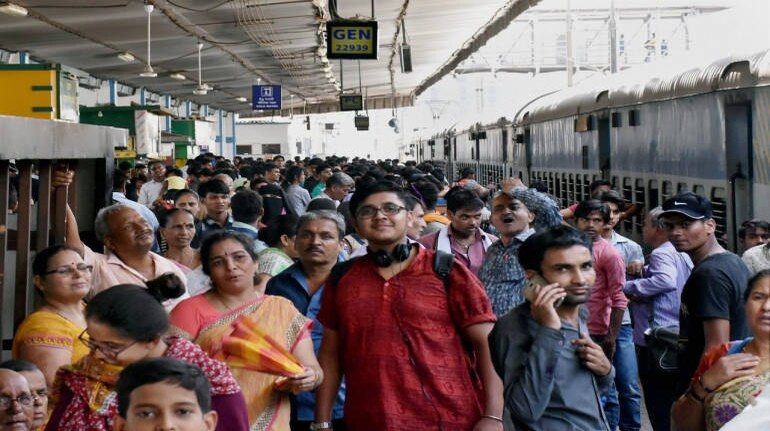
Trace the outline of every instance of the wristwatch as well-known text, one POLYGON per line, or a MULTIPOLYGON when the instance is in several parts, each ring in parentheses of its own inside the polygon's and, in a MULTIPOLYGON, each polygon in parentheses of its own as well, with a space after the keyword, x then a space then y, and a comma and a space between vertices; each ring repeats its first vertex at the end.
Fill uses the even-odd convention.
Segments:
POLYGON ((322 430, 331 430, 332 428, 332 422, 312 422, 309 427, 311 431, 322 430))

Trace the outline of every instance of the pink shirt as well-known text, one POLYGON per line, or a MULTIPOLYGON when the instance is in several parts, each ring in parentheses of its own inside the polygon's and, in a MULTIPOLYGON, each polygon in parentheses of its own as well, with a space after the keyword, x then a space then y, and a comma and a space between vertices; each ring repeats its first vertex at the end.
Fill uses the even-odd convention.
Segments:
MULTIPOLYGON (((475 238, 466 252, 462 246, 456 241, 452 230, 451 225, 446 227, 447 236, 449 239, 451 247, 451 252, 459 263, 463 264, 466 268, 470 269, 473 274, 477 276, 482 265, 487 247, 499 239, 493 235, 486 233, 486 241, 480 229, 476 229, 475 238)), ((419 243, 428 249, 437 250, 437 242, 441 231, 437 231, 420 238, 419 243)))
POLYGON ((590 312, 587 323, 591 335, 607 335, 609 326, 611 310, 614 308, 626 310, 628 301, 622 289, 625 282, 625 268, 622 256, 609 242, 602 238, 598 238, 593 244, 592 251, 596 276, 592 293, 586 304, 590 312))
MULTIPOLYGON (((84 244, 84 262, 94 267, 91 280, 92 292, 96 294, 112 286, 123 284, 132 284, 142 286, 149 280, 138 271, 124 263, 118 256, 109 251, 105 254, 96 253, 84 244)), ((154 270, 153 278, 169 272, 176 274, 186 286, 187 281, 184 273, 174 262, 155 253, 149 252, 154 262, 154 270)), ((189 297, 186 292, 181 297, 163 302, 164 306, 169 310, 179 302, 189 297)))

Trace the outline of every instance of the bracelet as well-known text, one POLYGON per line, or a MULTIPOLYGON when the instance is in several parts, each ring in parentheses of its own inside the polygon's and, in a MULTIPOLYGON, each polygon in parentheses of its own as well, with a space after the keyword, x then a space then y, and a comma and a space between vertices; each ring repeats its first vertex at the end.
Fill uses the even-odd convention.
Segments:
POLYGON ((695 388, 690 387, 686 393, 685 395, 688 396, 694 400, 701 403, 704 401, 702 397, 698 396, 694 389, 695 388))
POLYGON ((315 422, 311 423, 309 427, 311 431, 322 430, 331 430, 333 425, 331 421, 326 421, 324 422, 315 422))
POLYGON ((500 417, 495 416, 491 415, 483 414, 485 415, 481 415, 481 418, 486 418, 494 420, 502 423, 503 421, 504 420, 500 417))
POLYGON ((706 387, 702 380, 702 375, 698 377, 697 381, 701 388, 708 393, 711 393, 715 390, 707 387, 706 387))

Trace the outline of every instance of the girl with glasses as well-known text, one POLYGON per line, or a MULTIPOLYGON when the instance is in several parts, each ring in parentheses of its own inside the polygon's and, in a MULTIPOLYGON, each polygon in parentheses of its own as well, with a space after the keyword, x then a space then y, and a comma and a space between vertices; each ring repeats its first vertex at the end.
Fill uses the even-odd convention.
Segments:
POLYGON ((150 284, 145 288, 134 285, 119 285, 100 292, 86 306, 86 328, 80 336, 81 341, 90 348, 90 354, 71 366, 64 367, 58 372, 53 392, 56 403, 46 430, 77 431, 84 430, 109 431, 113 429, 113 419, 117 413, 117 400, 115 386, 121 369, 142 359, 164 357, 179 359, 198 366, 203 370, 211 383, 212 407, 219 414, 218 430, 248 430, 246 408, 240 387, 225 363, 212 359, 197 346, 186 339, 166 335, 169 328, 169 319, 161 301, 178 293, 183 287, 177 277, 167 277, 157 284, 150 284))

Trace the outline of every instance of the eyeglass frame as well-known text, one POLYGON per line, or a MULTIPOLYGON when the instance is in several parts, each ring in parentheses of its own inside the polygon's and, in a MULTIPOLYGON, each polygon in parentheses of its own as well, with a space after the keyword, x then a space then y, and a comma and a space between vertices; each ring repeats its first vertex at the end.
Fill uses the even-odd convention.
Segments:
POLYGON ((37 398, 36 396, 30 393, 23 393, 17 397, 13 398, 5 396, 0 396, 0 410, 7 410, 13 406, 14 402, 18 402, 21 406, 25 407, 29 407, 33 406, 37 398), (28 397, 29 401, 25 403, 22 399, 26 399, 28 397), (2 404, 7 403, 7 406, 2 404))
POLYGON ((369 219, 373 218, 380 212, 386 216, 396 215, 407 208, 393 203, 386 203, 380 207, 376 207, 372 205, 367 205, 360 207, 356 210, 356 218, 369 219), (367 209, 371 209, 375 211, 372 215, 361 215, 362 210, 366 210, 367 209), (386 206, 392 207, 386 211, 386 206))
POLYGON ((107 359, 112 360, 116 360, 118 356, 139 342, 135 340, 118 349, 112 349, 102 346, 100 342, 93 341, 83 337, 86 333, 87 329, 84 329, 78 337, 81 343, 82 343, 92 351, 97 350, 101 352, 107 359))
POLYGON ((55 269, 44 272, 44 275, 49 275, 54 274, 66 276, 72 276, 76 270, 77 271, 82 274, 83 273, 93 273, 94 265, 88 265, 84 264, 82 265, 64 265, 59 267, 55 269))

